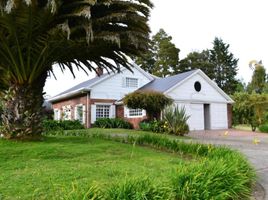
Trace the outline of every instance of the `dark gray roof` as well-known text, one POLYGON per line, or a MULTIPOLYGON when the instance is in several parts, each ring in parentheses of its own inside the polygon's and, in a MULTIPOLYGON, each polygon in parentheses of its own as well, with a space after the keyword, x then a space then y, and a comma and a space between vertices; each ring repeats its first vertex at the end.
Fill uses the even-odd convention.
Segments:
POLYGON ((109 74, 107 73, 105 74, 104 74, 100 76, 98 76, 94 78, 83 82, 63 92, 55 96, 55 97, 59 96, 75 91, 80 89, 89 87, 93 84, 102 79, 108 76, 109 74))
POLYGON ((191 75, 198 70, 192 70, 187 72, 181 73, 177 75, 172 76, 164 78, 160 78, 156 79, 142 87, 138 90, 152 90, 160 92, 164 92, 171 88, 172 87, 185 79, 191 75))

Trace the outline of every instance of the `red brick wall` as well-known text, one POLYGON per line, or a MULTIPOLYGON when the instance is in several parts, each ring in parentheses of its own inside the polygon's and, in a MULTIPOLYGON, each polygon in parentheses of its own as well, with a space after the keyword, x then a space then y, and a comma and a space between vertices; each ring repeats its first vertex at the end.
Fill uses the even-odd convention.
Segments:
POLYGON ((147 117, 131 118, 126 118, 124 114, 124 107, 123 105, 120 105, 116 106, 116 117, 124 119, 132 124, 134 129, 139 129, 139 123, 143 120, 147 118, 147 117))
MULTIPOLYGON (((72 119, 74 119, 74 115, 75 115, 74 111, 74 107, 78 104, 81 104, 86 105, 86 122, 89 122, 85 124, 87 125, 88 124, 87 128, 90 128, 92 124, 91 123, 91 105, 97 103, 110 103, 114 104, 116 100, 98 99, 90 99, 89 97, 88 102, 89 106, 88 108, 87 101, 87 97, 86 93, 85 95, 78 96, 67 99, 60 101, 52 103, 53 109, 58 109, 62 111, 62 107, 65 106, 70 105, 72 109, 71 114, 72 119)), ((142 120, 146 119, 146 117, 138 118, 125 118, 124 115, 124 107, 123 105, 119 105, 117 106, 116 107, 116 117, 124 119, 129 122, 133 125, 134 129, 139 129, 139 124, 142 120)))
POLYGON ((117 105, 116 108, 116 116, 117 118, 121 118, 124 119, 124 106, 122 105, 117 105))
POLYGON ((125 118, 126 120, 132 124, 134 129, 139 129, 139 123, 143 120, 147 118, 148 117, 142 117, 138 118, 125 118))
POLYGON ((86 106, 86 123, 88 119, 89 120, 88 116, 91 116, 87 114, 90 113, 90 109, 88 113, 87 110, 88 112, 87 103, 87 94, 82 94, 84 95, 81 95, 67 99, 56 102, 53 102, 52 105, 53 109, 57 109, 61 110, 62 113, 62 107, 65 106, 70 105, 72 109, 71 110, 71 117, 73 120, 75 115, 74 111, 74 107, 79 104, 82 104, 86 106))
POLYGON ((228 123, 228 128, 232 128, 232 104, 227 104, 227 109, 228 123))

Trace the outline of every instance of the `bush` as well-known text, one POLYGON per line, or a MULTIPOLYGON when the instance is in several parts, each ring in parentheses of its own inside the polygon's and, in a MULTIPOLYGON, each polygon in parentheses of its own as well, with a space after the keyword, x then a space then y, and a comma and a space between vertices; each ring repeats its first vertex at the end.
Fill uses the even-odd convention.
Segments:
POLYGON ((163 118, 167 123, 168 132, 171 134, 179 135, 183 136, 185 134, 189 133, 189 127, 187 123, 187 121, 189 118, 190 117, 186 115, 186 111, 184 107, 182 108, 177 107, 179 106, 173 107, 174 106, 170 106, 163 110, 163 118))
POLYGON ((157 133, 163 133, 167 132, 166 123, 165 121, 161 121, 155 120, 153 121, 144 121, 140 122, 139 126, 141 130, 146 131, 151 131, 157 133))
POLYGON ((259 130, 264 133, 268 133, 268 124, 264 124, 259 126, 259 130))
POLYGON ((148 118, 151 120, 154 118, 159 118, 160 116, 161 110, 162 110, 167 106, 172 104, 173 100, 170 98, 164 95, 163 93, 155 91, 136 91, 134 92, 129 94, 125 96, 123 100, 124 104, 125 105, 130 108, 137 109, 142 109, 146 110, 148 118))
POLYGON ((84 126, 77 120, 72 121, 70 120, 61 121, 49 120, 43 120, 42 124, 45 132, 52 131, 70 130, 83 129, 84 129, 84 126))
POLYGON ((130 129, 134 128, 131 126, 133 125, 128 122, 122 119, 118 118, 100 118, 99 120, 98 118, 94 124, 94 127, 103 128, 119 128, 126 129, 130 129))
POLYGON ((147 178, 148 179, 137 178, 136 179, 132 179, 117 183, 117 184, 112 185, 112 187, 108 189, 107 195, 107 199, 110 200, 147 200, 152 199, 157 200, 170 199, 174 199, 173 193, 171 188, 169 187, 164 187, 160 185, 153 184, 153 182, 147 178))

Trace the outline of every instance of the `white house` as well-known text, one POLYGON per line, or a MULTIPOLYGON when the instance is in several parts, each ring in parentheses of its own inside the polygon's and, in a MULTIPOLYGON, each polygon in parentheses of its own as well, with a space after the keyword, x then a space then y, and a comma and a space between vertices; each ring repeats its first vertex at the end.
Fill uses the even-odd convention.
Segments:
POLYGON ((220 129, 225 129, 231 126, 231 105, 234 101, 223 91, 204 73, 200 70, 195 70, 164 78, 158 78, 146 72, 137 66, 133 66, 133 72, 123 69, 121 73, 104 74, 82 83, 50 99, 54 110, 54 116, 56 120, 63 119, 69 120, 76 119, 80 120, 86 127, 90 127, 98 118, 113 118, 117 117, 124 118, 130 122, 137 128, 140 121, 146 118, 146 112, 140 109, 129 109, 118 102, 128 93, 138 90, 153 90, 158 91, 174 99, 175 104, 185 107, 187 113, 190 117, 188 123, 191 130, 220 129))

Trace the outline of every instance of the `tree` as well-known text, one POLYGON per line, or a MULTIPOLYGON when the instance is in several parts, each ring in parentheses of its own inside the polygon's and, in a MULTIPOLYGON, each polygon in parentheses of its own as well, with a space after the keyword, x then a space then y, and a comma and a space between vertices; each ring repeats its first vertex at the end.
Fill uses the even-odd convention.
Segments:
POLYGON ((257 93, 263 93, 264 90, 266 85, 266 71, 262 63, 262 61, 258 61, 254 60, 250 62, 249 65, 252 70, 254 70, 251 83, 251 89, 257 93))
POLYGON ((0 7, 1 11, 0 20, 0 68, 1 74, 0 85, 4 85, 8 89, 0 91, 4 107, 2 118, 3 120, 3 128, 2 133, 7 138, 23 139, 28 138, 40 137, 42 131, 41 122, 41 112, 43 100, 43 89, 47 75, 52 73, 52 65, 57 64, 62 70, 69 69, 73 73, 73 67, 77 67, 83 69, 95 70, 95 66, 120 72, 120 64, 131 70, 131 66, 128 60, 127 56, 139 56, 145 52, 149 39, 149 34, 150 30, 147 23, 152 5, 150 0, 134 0, 130 1, 120 0, 116 1, 110 0, 79 1, 74 0, 0 0, 0 7))
POLYGON ((167 106, 172 104, 173 100, 170 98, 165 96, 163 93, 154 91, 136 91, 134 92, 129 94, 124 97, 123 101, 126 106, 133 109, 142 109, 146 110, 149 121, 155 118, 159 118, 160 116, 161 111, 167 106))
POLYGON ((234 124, 250 124, 252 128, 254 132, 258 126, 264 123, 265 113, 267 111, 268 107, 268 98, 267 94, 252 94, 241 92, 243 93, 236 93, 231 97, 234 99, 235 103, 233 107, 233 114, 234 124))
POLYGON ((179 71, 179 54, 180 50, 170 41, 172 41, 172 37, 167 34, 163 29, 160 29, 158 33, 152 37, 148 51, 141 57, 136 58, 135 61, 138 64, 146 71, 154 75, 161 77, 165 77, 170 75, 177 74, 179 71))
POLYGON ((230 46, 229 44, 225 44, 222 39, 216 37, 213 42, 213 47, 210 51, 210 61, 214 66, 214 70, 215 76, 214 80, 220 88, 224 90, 225 92, 229 94, 233 94, 235 92, 237 81, 235 77, 237 74, 237 67, 238 59, 234 58, 233 54, 229 52, 229 48, 230 46))
POLYGON ((187 71, 196 69, 200 69, 208 75, 211 79, 215 79, 215 71, 214 66, 210 61, 210 51, 208 50, 202 50, 204 51, 200 52, 195 51, 188 54, 185 58, 180 61, 179 67, 181 71, 187 71))

